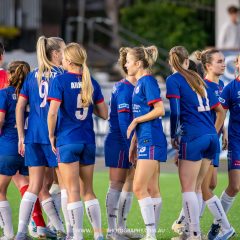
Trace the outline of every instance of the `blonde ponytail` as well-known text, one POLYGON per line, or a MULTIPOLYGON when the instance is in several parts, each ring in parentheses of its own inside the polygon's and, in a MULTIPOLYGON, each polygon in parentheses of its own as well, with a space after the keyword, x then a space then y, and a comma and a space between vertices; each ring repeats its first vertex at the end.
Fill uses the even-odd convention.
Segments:
POLYGON ((82 68, 82 79, 81 92, 82 103, 83 107, 87 107, 91 104, 93 103, 92 97, 93 95, 93 87, 90 74, 88 67, 86 63, 87 59, 87 55, 85 50, 83 47, 76 43, 69 43, 64 50, 64 55, 65 59, 69 61, 73 64, 82 68))
POLYGON ((130 52, 132 56, 133 55, 136 61, 141 61, 143 69, 151 70, 151 68, 155 63, 158 57, 158 51, 157 47, 153 45, 154 46, 144 47, 136 47, 129 49, 129 54, 130 52))
POLYGON ((54 64, 50 61, 52 60, 51 57, 52 53, 54 50, 59 51, 61 47, 60 45, 63 41, 61 38, 55 37, 46 38, 45 36, 40 36, 37 42, 37 50, 38 70, 38 76, 37 74, 38 83, 40 84, 41 81, 44 74, 47 79, 50 77, 52 67, 54 67, 54 64))
POLYGON ((205 94, 204 88, 206 88, 206 85, 202 78, 195 72, 191 70, 184 69, 182 66, 185 60, 188 59, 188 53, 186 49, 182 46, 177 46, 173 48, 172 48, 169 53, 169 60, 172 67, 177 71, 184 77, 191 88, 202 97, 206 97, 205 94))

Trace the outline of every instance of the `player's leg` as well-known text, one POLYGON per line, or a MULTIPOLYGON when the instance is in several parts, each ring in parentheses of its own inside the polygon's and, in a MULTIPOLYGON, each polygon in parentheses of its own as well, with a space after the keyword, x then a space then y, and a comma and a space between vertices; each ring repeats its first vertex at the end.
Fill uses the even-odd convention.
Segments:
POLYGON ((80 169, 79 165, 80 157, 79 157, 84 148, 84 144, 70 144, 64 145, 59 147, 57 157, 58 155, 58 166, 62 181, 67 191, 68 201, 67 207, 68 213, 70 220, 71 225, 73 229, 73 238, 77 240, 83 240, 82 230, 83 226, 83 221, 84 209, 83 204, 80 198, 80 186, 79 179, 80 169))
POLYGON ((100 205, 98 199, 97 199, 93 189, 93 177, 95 162, 95 145, 91 144, 86 144, 88 145, 85 145, 84 149, 81 155, 80 166, 80 183, 81 195, 84 201, 87 215, 90 222, 94 231, 94 238, 95 240, 99 240, 103 239, 102 227, 101 212, 100 205))
POLYGON ((156 171, 158 171, 159 165, 158 161, 154 160, 144 159, 140 159, 142 160, 138 160, 135 173, 133 184, 133 190, 138 200, 140 207, 142 216, 146 227, 146 231, 147 237, 155 239, 156 238, 156 234, 155 215, 154 210, 153 201, 148 191, 148 186, 156 171))
MULTIPOLYGON (((3 169, 1 165, 0 170, 0 208, 1 222, 3 230, 3 234, 6 239, 12 239, 14 236, 14 234, 12 222, 12 214, 10 206, 8 201, 6 197, 7 191, 7 189, 11 180, 11 175, 13 175, 9 172, 8 168, 3 169)), ((8 161, 9 159, 7 158, 13 158, 12 156, 0 156, 0 160, 1 164, 0 165, 4 164, 5 165, 2 161, 8 161)), ((15 159, 16 158, 12 159, 15 160, 15 159)), ((10 160, 11 161, 13 160, 10 159, 10 160)))

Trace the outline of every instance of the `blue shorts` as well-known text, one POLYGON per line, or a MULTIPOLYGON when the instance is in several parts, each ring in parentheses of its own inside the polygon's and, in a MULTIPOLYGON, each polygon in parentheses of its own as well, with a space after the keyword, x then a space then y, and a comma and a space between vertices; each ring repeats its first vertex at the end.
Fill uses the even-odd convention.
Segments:
POLYGON ((166 162, 167 158, 167 146, 162 147, 154 145, 150 146, 138 146, 137 152, 138 158, 138 160, 145 159, 156 160, 162 162, 166 162))
POLYGON ((106 167, 119 168, 129 169, 131 167, 131 163, 129 161, 129 150, 124 145, 119 143, 115 141, 112 141, 111 144, 106 144, 106 142, 104 146, 105 160, 105 165, 106 167))
POLYGON ((218 135, 216 134, 206 134, 198 137, 188 136, 182 136, 180 143, 179 155, 179 159, 182 160, 198 161, 204 158, 206 158, 212 160, 215 158, 216 154, 220 153, 220 148, 218 135))
POLYGON ((28 143, 30 144, 25 144, 25 165, 31 167, 38 166, 53 167, 57 167, 57 159, 54 153, 53 152, 50 144, 28 143))
POLYGON ((240 151, 238 150, 239 151, 235 150, 228 150, 228 171, 236 169, 239 169, 240 171, 240 151))
POLYGON ((19 174, 23 175, 28 176, 28 167, 25 166, 24 162, 24 158, 19 155, 12 156, 2 155, 0 157, 0 174, 3 175, 10 176, 14 176, 19 170, 19 174))
POLYGON ((79 163, 86 165, 90 165, 95 164, 95 159, 96 145, 94 144, 65 144, 67 145, 63 145, 57 148, 57 159, 59 163, 70 163, 79 161, 79 163))
POLYGON ((213 159, 212 160, 211 165, 213 165, 215 167, 219 167, 219 165, 220 153, 216 153, 213 159))

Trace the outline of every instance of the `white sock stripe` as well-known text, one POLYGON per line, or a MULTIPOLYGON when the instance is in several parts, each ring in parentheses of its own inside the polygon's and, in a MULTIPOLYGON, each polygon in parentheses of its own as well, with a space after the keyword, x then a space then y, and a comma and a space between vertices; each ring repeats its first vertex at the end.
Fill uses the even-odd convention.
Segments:
POLYGON ((0 208, 10 207, 10 205, 8 201, 0 201, 0 208))
POLYGON ((67 206, 67 210, 73 210, 74 209, 83 207, 83 205, 82 201, 79 201, 77 202, 68 203, 67 206))
POLYGON ((52 201, 53 203, 53 198, 51 197, 49 198, 48 198, 42 201, 41 204, 43 206, 47 203, 52 201))
POLYGON ((94 205, 99 205, 99 202, 97 198, 95 199, 89 200, 84 202, 86 208, 87 208, 94 205))
POLYGON ((158 198, 152 198, 153 204, 153 205, 157 205, 162 203, 162 198, 160 197, 158 198))
POLYGON ((62 189, 61 192, 61 198, 67 198, 68 197, 67 192, 67 190, 66 189, 62 189))
POLYGON ((153 205, 153 202, 151 197, 146 197, 146 198, 139 200, 138 200, 140 207, 148 206, 149 205, 153 205))

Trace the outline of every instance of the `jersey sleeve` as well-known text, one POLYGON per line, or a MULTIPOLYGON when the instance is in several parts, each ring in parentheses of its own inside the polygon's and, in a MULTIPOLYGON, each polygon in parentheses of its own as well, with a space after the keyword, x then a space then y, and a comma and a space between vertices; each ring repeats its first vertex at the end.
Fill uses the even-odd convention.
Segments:
POLYGON ((121 133, 122 136, 128 148, 130 147, 130 145, 131 139, 127 139, 127 129, 130 124, 132 120, 131 110, 132 96, 126 89, 119 89, 119 90, 116 97, 117 103, 118 118, 119 126, 121 133))
POLYGON ((30 75, 28 74, 24 82, 19 95, 20 96, 24 97, 26 99, 30 98, 29 97, 29 77, 30 75))
POLYGON ((220 96, 219 100, 224 109, 228 109, 229 108, 231 104, 230 91, 230 84, 229 84, 225 87, 224 88, 220 96))
POLYGON ((146 79, 146 81, 144 81, 144 89, 147 102, 148 105, 150 106, 157 102, 161 101, 162 100, 160 96, 160 89, 158 85, 157 80, 151 77, 150 79, 146 79))
POLYGON ((166 92, 167 90, 166 96, 169 100, 171 98, 175 98, 179 99, 180 97, 180 85, 176 78, 173 76, 171 76, 167 78, 166 83, 166 92))
POLYGON ((171 98, 169 99, 170 103, 170 111, 171 109, 170 118, 171 134, 171 138, 174 138, 178 136, 179 129, 180 123, 180 100, 177 98, 171 98))
POLYGON ((63 98, 63 87, 61 85, 58 77, 56 77, 52 82, 50 90, 48 96, 48 101, 54 100, 55 101, 62 102, 63 98))
POLYGON ((104 98, 102 93, 101 88, 97 81, 95 80, 93 80, 94 93, 93 94, 93 100, 94 104, 98 104, 104 102, 104 98))
POLYGON ((5 91, 3 90, 1 90, 0 93, 0 112, 6 113, 7 109, 7 95, 5 91))
POLYGON ((220 103, 218 98, 215 94, 214 91, 208 88, 207 87, 207 91, 209 102, 210 108, 211 110, 220 105, 220 103))

